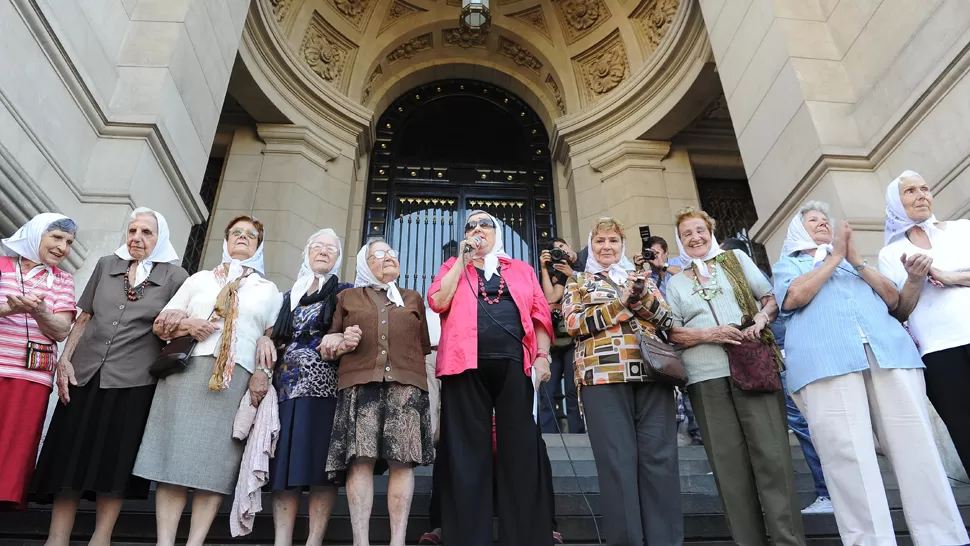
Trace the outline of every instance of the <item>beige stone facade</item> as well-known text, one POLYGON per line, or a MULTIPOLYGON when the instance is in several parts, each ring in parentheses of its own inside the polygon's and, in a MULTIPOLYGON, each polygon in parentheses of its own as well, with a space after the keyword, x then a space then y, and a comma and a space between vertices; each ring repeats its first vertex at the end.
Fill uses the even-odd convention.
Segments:
POLYGON ((82 227, 70 264, 82 287, 96 260, 119 245, 126 215, 136 206, 151 206, 168 216, 176 249, 185 247, 192 226, 210 218, 203 266, 218 262, 222 225, 236 212, 253 212, 267 224, 267 274, 283 287, 293 281, 306 237, 320 227, 332 227, 346 237, 345 278, 353 272, 353 252, 362 239, 370 159, 377 144, 375 123, 393 100, 419 85, 452 77, 486 81, 517 95, 535 111, 550 136, 558 233, 579 246, 596 217, 612 214, 631 227, 646 224, 672 242, 674 214, 682 205, 702 203, 698 180, 747 180, 758 218, 749 229, 775 259, 791 215, 805 199, 823 199, 854 226, 869 257, 881 247, 885 185, 904 168, 922 172, 935 191, 938 218, 970 217, 970 79, 970 3, 963 0, 491 0, 493 26, 486 36, 463 34, 457 27, 460 1, 448 0, 10 0, 0 4, 0 233, 6 235, 37 211, 56 210, 73 216, 82 227), (199 192, 211 156, 225 157, 211 216, 199 192))

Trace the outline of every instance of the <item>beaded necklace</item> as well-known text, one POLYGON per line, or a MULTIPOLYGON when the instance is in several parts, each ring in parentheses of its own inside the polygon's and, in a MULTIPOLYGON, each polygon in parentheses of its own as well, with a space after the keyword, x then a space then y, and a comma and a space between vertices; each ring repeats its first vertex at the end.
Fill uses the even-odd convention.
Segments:
POLYGON ((485 302, 491 305, 497 304, 500 300, 504 290, 505 286, 505 278, 500 276, 499 286, 498 290, 497 295, 494 300, 490 299, 487 294, 483 278, 479 275, 479 282, 481 295, 485 302))
POLYGON ((130 286, 129 276, 126 272, 124 276, 124 290, 128 300, 133 302, 142 299, 147 281, 147 279, 135 287, 130 286))
POLYGON ((700 275, 696 266, 692 264, 694 290, 693 294, 699 294, 705 301, 709 302, 719 293, 723 293, 723 289, 719 286, 717 276, 717 261, 713 260, 707 265, 711 275, 709 283, 705 286, 700 283, 700 275))

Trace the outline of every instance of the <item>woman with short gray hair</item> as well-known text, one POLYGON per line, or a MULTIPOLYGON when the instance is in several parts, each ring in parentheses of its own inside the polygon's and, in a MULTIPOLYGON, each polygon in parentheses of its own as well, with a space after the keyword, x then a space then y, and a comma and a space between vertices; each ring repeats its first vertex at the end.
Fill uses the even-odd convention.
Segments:
POLYGON ((812 202, 804 205, 791 221, 779 261, 773 267, 775 292, 786 331, 787 380, 793 398, 808 422, 826 477, 842 542, 848 546, 860 544, 895 545, 895 535, 873 440, 873 432, 893 464, 893 471, 898 482, 908 528, 916 544, 949 545, 970 543, 935 444, 925 393, 922 365, 916 346, 901 324, 889 314, 897 306, 899 295, 893 283, 869 265, 856 248, 851 228, 846 221, 836 228, 824 203, 812 202))
POLYGON ((31 489, 32 501, 54 505, 47 545, 68 545, 79 500, 97 501, 97 521, 90 544, 108 545, 124 498, 143 499, 148 497, 150 482, 131 475, 152 404, 156 381, 147 371, 159 354, 164 342, 152 333, 154 319, 188 277, 187 272, 176 264, 179 258, 169 239, 169 226, 161 214, 146 208, 136 208, 125 225, 124 244, 113 253, 100 259, 78 302, 81 311, 58 363, 57 391, 60 402, 54 412, 37 465, 31 489))
POLYGON ((0 508, 27 509, 27 488, 34 468, 52 386, 57 354, 56 344, 66 339, 76 315, 74 276, 58 267, 69 255, 78 228, 73 220, 57 213, 43 213, 34 217, 9 238, 2 240, 5 256, 0 258, 0 447, 0 508))

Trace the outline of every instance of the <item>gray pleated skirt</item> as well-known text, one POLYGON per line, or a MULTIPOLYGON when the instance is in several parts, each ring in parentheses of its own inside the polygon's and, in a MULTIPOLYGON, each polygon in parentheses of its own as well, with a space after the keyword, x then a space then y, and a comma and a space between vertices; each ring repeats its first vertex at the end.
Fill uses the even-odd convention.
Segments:
POLYGON ((247 390, 251 374, 241 366, 235 366, 229 388, 223 391, 211 391, 208 387, 215 359, 210 356, 191 357, 185 371, 158 381, 145 431, 133 471, 134 475, 157 482, 231 495, 234 491, 245 444, 232 438, 233 422, 241 400, 247 390))

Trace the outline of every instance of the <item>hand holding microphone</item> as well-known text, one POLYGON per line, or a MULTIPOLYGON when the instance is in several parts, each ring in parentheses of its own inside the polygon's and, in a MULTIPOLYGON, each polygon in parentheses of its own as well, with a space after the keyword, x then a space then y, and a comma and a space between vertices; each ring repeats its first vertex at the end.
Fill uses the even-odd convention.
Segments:
POLYGON ((461 245, 463 250, 462 253, 462 257, 463 263, 468 263, 472 258, 477 250, 481 248, 484 243, 483 239, 477 235, 462 241, 461 245))

